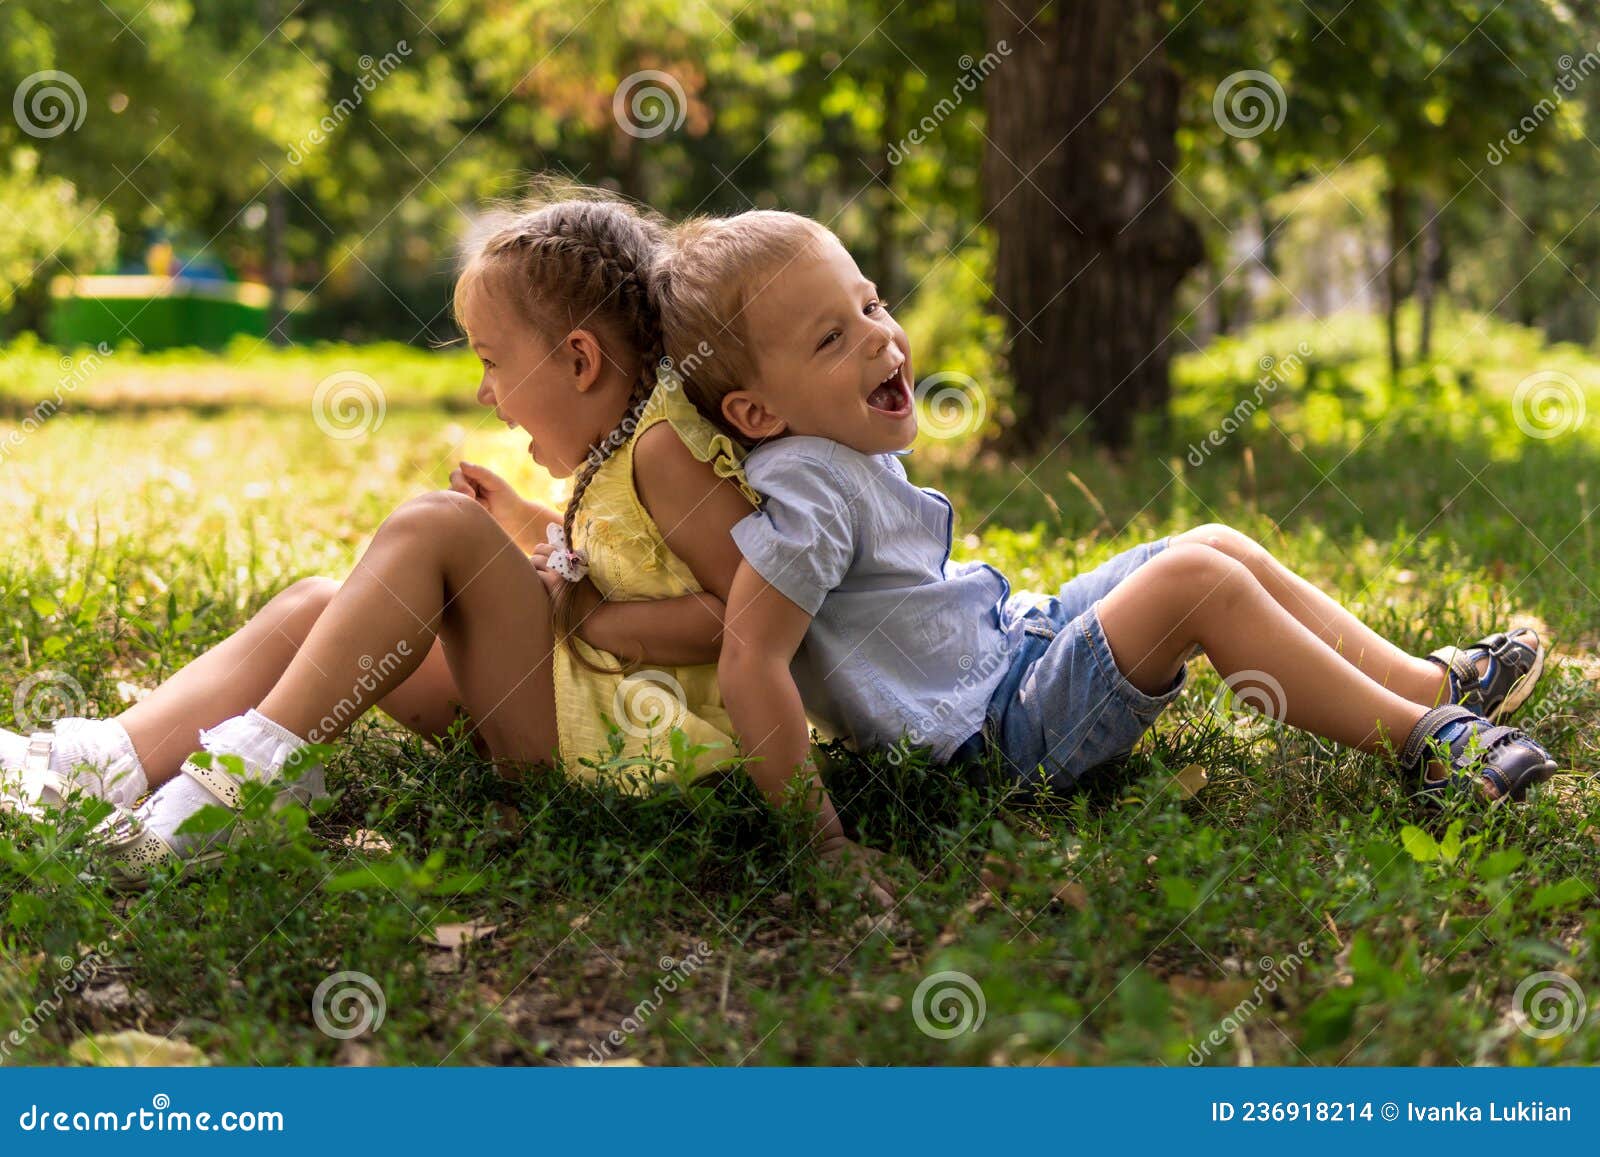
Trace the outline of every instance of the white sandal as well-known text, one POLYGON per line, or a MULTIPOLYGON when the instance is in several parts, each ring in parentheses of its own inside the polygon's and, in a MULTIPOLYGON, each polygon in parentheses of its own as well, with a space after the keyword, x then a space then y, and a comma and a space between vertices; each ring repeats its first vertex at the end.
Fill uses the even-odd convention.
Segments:
MULTIPOLYGON (((221 863, 230 848, 245 841, 247 825, 234 820, 230 825, 226 840, 185 859, 135 813, 120 806, 91 833, 104 864, 104 875, 111 887, 120 891, 139 891, 148 887, 153 868, 164 865, 179 865, 184 872, 209 870, 221 863)), ((203 767, 187 759, 179 772, 190 776, 230 812, 242 809, 244 779, 231 773, 214 757, 212 767, 203 767)), ((275 810, 293 802, 305 803, 327 795, 321 764, 309 768, 297 781, 282 787, 272 806, 275 810)))
POLYGON ((54 739, 54 732, 32 732, 22 768, 16 772, 0 770, 0 810, 29 816, 35 819, 43 819, 46 808, 59 808, 65 800, 67 788, 61 776, 50 768, 54 739))

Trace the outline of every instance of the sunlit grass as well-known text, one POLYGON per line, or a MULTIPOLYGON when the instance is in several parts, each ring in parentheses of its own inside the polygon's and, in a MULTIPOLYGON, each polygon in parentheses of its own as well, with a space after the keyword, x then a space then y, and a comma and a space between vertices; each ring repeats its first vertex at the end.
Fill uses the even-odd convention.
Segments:
MULTIPOLYGON (((1295 966, 1203 1058, 1215 1064, 1585 1062, 1600 1059, 1593 1029, 1537 1040, 1515 1027, 1511 994, 1532 973, 1567 971, 1599 1002, 1595 759, 1598 563, 1588 520, 1596 418, 1550 440, 1521 434, 1508 407, 1517 382, 1544 368, 1600 385, 1600 366, 1571 349, 1541 350, 1522 332, 1456 318, 1439 336, 1440 366, 1390 389, 1371 322, 1339 318, 1331 326, 1267 326, 1180 360, 1173 431, 1113 461, 1075 437, 1040 462, 1018 463, 927 445, 906 461, 913 478, 953 495, 963 555, 991 558, 1022 588, 1048 589, 1139 540, 1217 519, 1250 531, 1400 644, 1421 651, 1530 615, 1547 626, 1562 654, 1522 718, 1571 771, 1526 809, 1464 813, 1456 861, 1418 863, 1401 843, 1408 824, 1445 836, 1384 766, 1276 729, 1257 736, 1212 706, 1220 682, 1197 660, 1190 688, 1134 758, 1057 817, 1012 813, 941 769, 838 755, 829 779, 864 840, 894 852, 902 906, 888 928, 874 932, 842 886, 814 874, 796 839, 737 777, 639 800, 557 781, 507 788, 469 754, 422 745, 376 715, 362 721, 329 769, 336 800, 308 826, 238 851, 220 873, 128 903, 76 877, 86 865, 74 843, 0 819, 0 1030, 35 1022, 9 1063, 62 1063, 81 1034, 136 1027, 190 1041, 223 1063, 539 1063, 579 1061, 634 1019, 617 1054, 657 1063, 1183 1063, 1291 955, 1295 966), (1293 377, 1252 422, 1195 467, 1185 452, 1248 392, 1263 356, 1283 357, 1305 339, 1327 369, 1310 387, 1293 377), (317 984, 340 970, 364 971, 383 987, 388 1017, 376 1032, 344 1043, 318 1030, 310 1006, 317 984), (982 1026, 943 1040, 918 1028, 914 993, 938 971, 965 972, 983 992, 982 1026), (65 959, 105 944, 108 963, 91 985, 38 1018, 65 959), (702 940, 710 956, 642 1022, 638 1003, 702 940), (476 918, 499 930, 457 951, 427 944, 430 928, 476 918), (1186 800, 1169 778, 1191 762, 1207 768, 1210 785, 1186 800)), ((242 365, 193 355, 115 355, 96 371, 93 403, 114 406, 128 382, 159 395, 167 377, 249 395, 250 406, 50 416, 0 460, 6 688, 46 671, 69 676, 102 714, 222 638, 296 577, 345 574, 385 515, 408 496, 444 485, 456 458, 479 460, 546 498, 517 436, 467 410, 427 409, 395 398, 471 398, 472 365, 456 355, 332 347, 319 351, 254 351, 242 365), (313 418, 316 383, 350 369, 380 381, 391 404, 367 437, 333 438, 313 418)), ((3 397, 36 401, 54 387, 59 354, 32 349, 6 363, 3 397)))

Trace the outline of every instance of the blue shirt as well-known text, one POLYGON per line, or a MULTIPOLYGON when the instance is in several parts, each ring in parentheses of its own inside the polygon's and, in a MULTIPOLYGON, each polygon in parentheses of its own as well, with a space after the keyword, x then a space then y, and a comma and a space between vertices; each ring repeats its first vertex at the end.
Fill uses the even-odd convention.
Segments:
POLYGON ((742 519, 731 532, 745 559, 769 584, 814 618, 791 667, 799 692, 812 718, 862 748, 890 746, 905 737, 942 762, 983 726, 986 707, 1009 662, 1016 622, 1004 612, 1010 584, 988 564, 950 562, 953 511, 944 494, 911 485, 896 455, 865 455, 827 439, 792 435, 757 447, 744 462, 747 479, 765 499, 760 510, 742 519))

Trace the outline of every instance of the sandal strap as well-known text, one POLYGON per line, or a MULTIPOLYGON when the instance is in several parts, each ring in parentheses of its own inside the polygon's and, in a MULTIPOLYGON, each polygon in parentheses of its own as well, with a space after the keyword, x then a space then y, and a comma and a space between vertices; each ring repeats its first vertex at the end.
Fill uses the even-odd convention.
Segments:
POLYGON ((1442 666, 1450 675, 1450 700, 1455 703, 1468 691, 1477 687, 1480 680, 1480 673, 1476 662, 1471 655, 1471 648, 1464 649, 1451 646, 1439 649, 1428 656, 1430 660, 1442 666))
POLYGON ((54 739, 53 732, 32 732, 24 759, 21 787, 24 800, 33 804, 45 803, 44 794, 48 791, 53 792, 58 800, 65 797, 64 785, 60 776, 50 768, 54 739))
POLYGON ((239 778, 231 774, 224 768, 218 766, 214 756, 212 766, 207 768, 186 760, 181 769, 182 773, 187 774, 231 810, 239 811, 242 801, 242 792, 239 778))
POLYGON ((1427 710, 1414 726, 1403 745, 1398 760, 1401 767, 1408 771, 1419 770, 1426 753, 1426 742, 1435 735, 1447 724, 1460 720, 1481 718, 1470 710, 1455 704, 1446 704, 1427 710))

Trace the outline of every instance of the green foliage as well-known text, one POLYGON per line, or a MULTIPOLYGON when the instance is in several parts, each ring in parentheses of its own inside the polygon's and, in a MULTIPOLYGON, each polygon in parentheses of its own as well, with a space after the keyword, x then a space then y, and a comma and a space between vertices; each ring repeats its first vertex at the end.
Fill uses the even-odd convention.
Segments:
MULTIPOLYGON (((247 791, 251 836, 213 871, 121 900, 96 882, 79 833, 105 810, 83 802, 60 829, 0 817, 0 1015, 37 1024, 7 1061, 63 1064, 81 1034, 136 1026, 188 1040, 225 1063, 573 1063, 636 1011, 674 961, 707 944, 705 960, 614 1053, 656 1063, 1595 1063, 1592 1032, 1536 1040, 1508 1026, 1518 982, 1539 971, 1566 971, 1593 994, 1600 929, 1592 898, 1600 801, 1587 774, 1563 775, 1524 808, 1425 810, 1384 765, 1280 729, 1248 728, 1217 707, 1221 681, 1198 659, 1186 691, 1132 758, 1097 772, 1084 793, 1043 812, 1024 811, 916 752, 859 756, 831 746, 823 774, 852 832, 887 852, 901 904, 891 925, 873 932, 851 882, 818 870, 799 813, 773 813, 744 775, 673 776, 698 756, 685 745, 627 769, 600 753, 580 778, 504 783, 457 732, 430 745, 374 713, 322 753, 334 799, 307 809, 247 791), (387 1000, 384 1026, 348 1044, 319 1031, 311 1010, 317 986, 339 971, 365 972, 387 1000), (913 1015, 918 985, 938 971, 964 972, 982 987, 983 1024, 945 1040, 923 1033, 913 1015), (96 978, 44 1016, 67 961, 105 956, 96 978), (440 927, 475 922, 498 930, 454 950, 432 946, 440 927), (1172 775, 1198 762, 1211 783, 1191 799, 1172 789, 1172 775), (599 772, 667 772, 646 792, 599 772)), ((1521 610, 1544 619, 1563 653, 1589 657, 1596 637, 1590 583, 1600 551, 1581 528, 1576 464, 1592 454, 1593 424, 1551 441, 1504 438, 1510 388, 1539 356, 1595 386, 1600 373, 1577 349, 1541 350, 1538 334, 1474 317, 1443 331, 1437 377, 1388 388, 1372 323, 1347 317, 1325 327, 1265 325, 1179 362, 1179 434, 1116 459, 1073 443, 1042 462, 1009 464, 917 451, 912 475, 952 494, 965 555, 993 560, 1019 588, 1049 590, 1133 543, 1217 517, 1241 527, 1413 653, 1480 634, 1521 610), (1289 350, 1313 343, 1316 371, 1288 380, 1296 398, 1195 466, 1183 462, 1187 444, 1251 386, 1264 353, 1289 350)), ((238 407, 54 415, 0 470, 0 509, 15 532, 3 567, 5 687, 46 671, 72 680, 102 716, 219 641, 297 577, 345 574, 378 521, 405 496, 442 484, 456 453, 494 466, 537 495, 519 446, 446 411, 396 406, 376 436, 346 444, 320 435, 299 402, 260 406, 263 378, 382 363, 384 381, 471 379, 471 366, 415 351, 333 348, 217 359, 118 352, 107 376, 209 375, 237 385, 238 407)), ((1518 720, 1549 744, 1564 768, 1588 772, 1600 692, 1584 667, 1555 663, 1518 720)), ((17 395, 46 393, 58 354, 27 346, 17 395)), ((202 830, 235 819, 219 809, 190 821, 202 830)))

